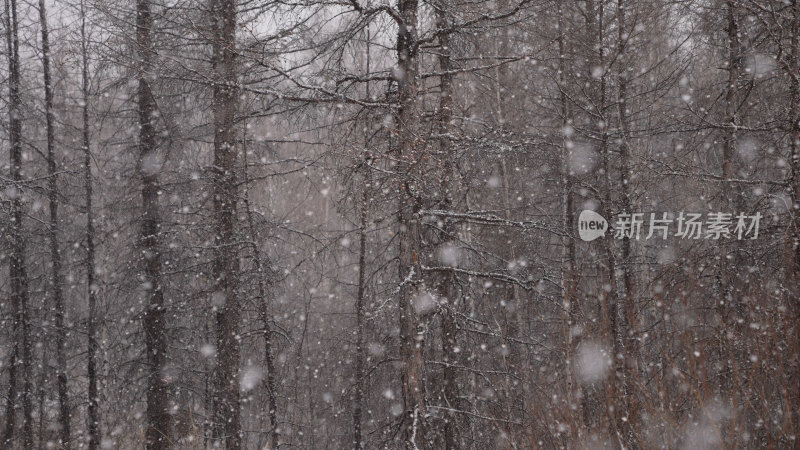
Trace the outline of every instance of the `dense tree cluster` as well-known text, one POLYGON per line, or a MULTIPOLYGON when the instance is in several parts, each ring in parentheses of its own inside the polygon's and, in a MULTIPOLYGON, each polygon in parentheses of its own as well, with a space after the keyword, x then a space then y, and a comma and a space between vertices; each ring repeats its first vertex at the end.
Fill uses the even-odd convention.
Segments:
POLYGON ((800 79, 800 3, 796 0, 297 0, 4 0, 0 109, 0 267, 0 448, 355 448, 460 449, 525 448, 793 448, 800 439, 800 79), (579 238, 579 215, 586 209, 604 217, 611 228, 592 242, 579 238))

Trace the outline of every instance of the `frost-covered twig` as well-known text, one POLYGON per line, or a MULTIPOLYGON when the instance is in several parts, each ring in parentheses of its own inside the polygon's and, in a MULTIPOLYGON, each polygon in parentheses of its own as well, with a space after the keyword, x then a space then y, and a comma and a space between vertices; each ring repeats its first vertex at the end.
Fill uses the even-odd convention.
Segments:
POLYGON ((453 267, 436 267, 422 266, 422 270, 428 272, 449 272, 472 276, 480 278, 490 278, 517 285, 526 290, 532 289, 532 281, 525 281, 507 274, 499 272, 483 272, 475 271, 453 267))
POLYGON ((418 213, 422 215, 429 215, 462 220, 474 223, 490 225, 497 225, 514 227, 526 230, 535 229, 549 232, 561 236, 567 236, 563 231, 555 230, 545 223, 533 221, 516 221, 504 218, 494 214, 486 212, 476 211, 458 212, 442 210, 422 210, 418 213))
POLYGON ((445 407, 437 406, 428 406, 429 409, 436 409, 445 411, 453 413, 465 414, 473 417, 485 420, 496 422, 506 423, 516 425, 521 425, 520 422, 504 419, 486 416, 475 413, 468 411, 445 407))

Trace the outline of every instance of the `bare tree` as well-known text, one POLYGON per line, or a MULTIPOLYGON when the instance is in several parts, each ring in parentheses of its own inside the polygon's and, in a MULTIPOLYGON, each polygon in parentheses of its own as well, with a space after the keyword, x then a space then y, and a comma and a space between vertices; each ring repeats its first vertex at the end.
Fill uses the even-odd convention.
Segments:
POLYGON ((217 351, 214 379, 214 412, 215 438, 223 441, 229 450, 241 449, 242 442, 240 414, 239 377, 240 351, 239 336, 240 315, 238 277, 238 247, 235 229, 238 194, 237 169, 236 129, 234 120, 237 109, 236 29, 237 9, 236 0, 214 0, 211 7, 213 64, 214 81, 213 90, 214 157, 212 192, 214 205, 214 216, 213 231, 215 235, 214 277, 216 293, 221 299, 216 315, 217 351))
POLYGON ((800 159, 800 7, 797 1, 745 0, 418 1, 334 0, 303 2, 233 0, 4 2, 5 57, 0 152, 10 161, 0 182, 5 237, 0 259, 10 270, 0 281, 0 384, 4 399, 2 447, 138 447, 483 449, 488 448, 791 448, 800 425, 798 316, 800 159), (597 212, 610 224, 603 239, 585 243, 579 225, 582 209, 597 212), (732 214, 728 236, 710 237, 711 212, 732 214), (689 213, 705 213, 695 237, 675 232, 689 213), (638 213, 640 235, 625 229, 625 214, 638 213), (672 223, 665 234, 645 232, 659 219, 672 223), (755 218, 761 228, 739 226, 755 218))
POLYGON ((9 385, 6 410, 6 427, 3 441, 10 446, 14 446, 15 418, 18 400, 21 404, 23 416, 22 429, 22 447, 28 449, 34 446, 33 413, 32 346, 30 332, 29 299, 29 282, 26 261, 26 240, 23 231, 23 197, 26 193, 23 189, 22 166, 23 159, 22 132, 23 111, 20 90, 20 66, 17 6, 16 0, 6 0, 6 25, 7 53, 9 73, 8 80, 8 112, 9 116, 8 131, 10 146, 10 178, 12 194, 10 198, 10 214, 7 238, 10 250, 9 275, 11 286, 10 300, 12 305, 14 342, 9 367, 9 385), (17 366, 21 367, 22 392, 17 395, 17 366))
POLYGON ((167 357, 166 323, 161 254, 159 201, 158 156, 155 125, 156 115, 156 104, 149 79, 152 77, 155 52, 151 35, 153 21, 149 0, 138 0, 136 21, 137 47, 140 62, 138 70, 139 153, 137 162, 142 183, 142 217, 141 244, 144 254, 144 277, 147 288, 148 301, 143 317, 148 363, 147 417, 146 445, 147 449, 165 449, 170 447, 170 414, 168 408, 168 388, 164 373, 167 357))
POLYGON ((98 356, 99 349, 97 333, 98 319, 97 293, 99 289, 96 283, 95 242, 95 224, 93 200, 92 154, 90 146, 90 131, 89 104, 91 100, 90 93, 89 66, 89 45, 86 24, 86 11, 82 0, 80 6, 81 23, 80 27, 81 65, 81 100, 82 122, 83 180, 85 192, 84 210, 86 217, 85 243, 86 255, 84 266, 86 277, 86 290, 88 301, 88 317, 87 321, 88 355, 87 366, 88 384, 88 446, 90 450, 94 450, 100 447, 102 436, 101 428, 100 401, 98 383, 98 356))
POLYGON ((53 91, 51 71, 49 34, 47 22, 47 12, 44 0, 40 0, 38 5, 40 22, 45 105, 47 144, 49 220, 49 237, 51 264, 51 275, 52 303, 54 318, 56 356, 56 376, 59 405, 60 440, 62 445, 69 446, 71 441, 70 410, 68 391, 68 379, 66 357, 66 343, 65 312, 62 273, 62 262, 58 232, 59 226, 58 208, 59 204, 58 169, 55 154, 55 119, 53 109, 53 91))
POLYGON ((427 437, 427 414, 425 400, 425 369, 422 356, 423 336, 420 332, 417 312, 414 307, 415 295, 419 295, 421 271, 420 260, 421 247, 420 214, 421 205, 419 197, 423 188, 419 175, 425 150, 421 140, 419 94, 419 44, 417 40, 418 2, 414 0, 402 0, 398 3, 397 74, 399 112, 397 118, 397 136, 398 172, 404 175, 397 180, 400 196, 398 225, 399 229, 399 271, 400 287, 398 300, 402 367, 402 387, 404 406, 403 433, 407 448, 428 448, 427 437))

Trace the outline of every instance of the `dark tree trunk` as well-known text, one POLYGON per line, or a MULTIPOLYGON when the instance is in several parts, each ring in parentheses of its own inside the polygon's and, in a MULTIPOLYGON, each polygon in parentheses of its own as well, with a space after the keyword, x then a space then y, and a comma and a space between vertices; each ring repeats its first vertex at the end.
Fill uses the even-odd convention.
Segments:
POLYGON ((259 315, 264 327, 264 356, 267 375, 265 382, 269 402, 268 413, 271 429, 269 433, 269 448, 274 449, 279 448, 280 438, 277 417, 277 394, 272 335, 272 317, 268 297, 268 286, 270 282, 269 278, 271 274, 269 258, 263 255, 259 246, 261 239, 257 231, 250 203, 247 152, 246 125, 243 129, 242 169, 244 192, 243 200, 249 231, 250 239, 253 244, 254 260, 256 267, 257 279, 259 315))
MULTIPOLYGON (((355 381, 355 396, 353 410, 353 417, 354 449, 359 450, 363 448, 362 423, 364 394, 365 360, 364 336, 365 304, 366 288, 365 284, 366 260, 366 240, 367 216, 369 184, 365 183, 360 204, 359 237, 358 279, 357 293, 355 306, 356 318, 356 348, 355 381)), ((364 173, 367 177, 370 170, 365 163, 364 173)))
MULTIPOLYGON (((800 354, 800 301, 800 215, 794 214, 790 232, 787 237, 790 248, 788 254, 786 283, 789 287, 790 297, 790 302, 788 310, 788 321, 792 330, 792 347, 794 354, 791 360, 791 370, 790 379, 794 380, 791 386, 787 387, 793 400, 789 406, 791 412, 790 419, 796 433, 800 433, 800 354)), ((799 0, 793 0, 791 6, 792 13, 789 60, 785 67, 790 80, 790 102, 789 115, 791 136, 790 151, 791 185, 792 201, 794 205, 800 204, 800 4, 799 0)))
POLYGON ((213 61, 214 68, 213 110, 215 134, 214 141, 214 185, 213 192, 215 247, 213 273, 216 285, 216 293, 224 297, 223 304, 218 306, 216 315, 217 337, 217 353, 214 385, 215 389, 214 408, 215 438, 223 439, 228 450, 238 450, 242 443, 240 416, 239 372, 240 348, 238 337, 240 318, 238 284, 239 263, 235 232, 238 187, 236 172, 237 168, 236 133, 234 122, 238 96, 235 55, 236 0, 214 0, 211 18, 214 22, 213 61))
MULTIPOLYGON (((601 172, 601 188, 602 216, 609 217, 614 209, 612 192, 610 138, 606 111, 608 99, 608 81, 604 42, 604 0, 586 0, 586 30, 588 34, 587 42, 594 43, 588 75, 589 79, 599 78, 593 88, 593 100, 594 107, 592 120, 598 123, 593 130, 598 141, 601 172), (599 77, 591 72, 600 71, 599 77)), ((623 352, 623 325, 618 319, 618 285, 616 272, 617 266, 613 233, 606 233, 602 243, 605 260, 606 284, 600 295, 603 333, 611 343, 613 356, 623 352)), ((623 370, 616 356, 611 366, 612 374, 606 385, 605 394, 606 417, 609 435, 621 440, 622 431, 621 418, 628 414, 620 397, 623 370)))
POLYGON ((32 373, 32 346, 30 337, 28 279, 25 257, 26 253, 26 243, 23 231, 23 192, 21 168, 22 162, 22 112, 21 105, 17 9, 16 0, 6 3, 7 21, 6 33, 8 49, 9 74, 8 83, 9 100, 8 104, 9 114, 8 130, 10 149, 10 178, 15 194, 11 200, 11 218, 7 236, 10 253, 9 257, 10 299, 13 315, 14 342, 9 373, 9 395, 7 402, 5 439, 6 445, 13 446, 13 436, 15 432, 15 415, 19 399, 23 410, 22 439, 23 448, 33 448, 34 443, 33 422, 32 373), (17 399, 16 385, 18 374, 22 377, 22 390, 17 399), (16 372, 16 365, 22 365, 22 374, 16 372))
MULTIPOLYGON (((620 339, 625 350, 621 384, 628 420, 622 423, 624 430, 624 438, 628 447, 635 448, 637 445, 634 428, 638 422, 638 403, 635 392, 632 387, 638 374, 639 345, 637 331, 636 282, 633 268, 631 239, 623 239, 622 244, 622 268, 623 286, 622 295, 623 311, 619 327, 620 339)), ((618 83, 617 103, 620 133, 620 156, 619 185, 622 210, 629 213, 633 213, 631 194, 632 173, 630 165, 630 145, 629 141, 630 131, 627 100, 628 72, 626 62, 627 42, 630 38, 626 21, 626 10, 628 6, 624 0, 618 0, 616 10, 618 38, 617 49, 618 69, 617 73, 618 83)))
MULTIPOLYGON (((3 440, 4 445, 9 446, 13 446, 14 442, 14 437, 16 426, 17 375, 16 368, 18 361, 19 346, 15 343, 13 346, 9 361, 8 382, 9 383, 6 400, 6 419, 3 440)), ((16 335, 16 326, 15 333, 16 335)))
POLYGON ((564 4, 558 3, 558 26, 559 34, 557 39, 559 56, 558 60, 559 104, 563 137, 561 147, 562 224, 567 235, 564 239, 561 266, 564 325, 563 332, 567 365, 565 370, 568 393, 568 400, 578 406, 578 415, 573 417, 576 422, 577 438, 582 440, 586 426, 584 411, 585 403, 580 385, 575 376, 573 357, 580 339, 572 331, 574 327, 578 327, 579 316, 578 312, 577 295, 579 276, 576 266, 575 224, 574 195, 574 180, 570 170, 570 149, 572 132, 566 131, 572 128, 572 115, 566 92, 568 67, 566 55, 567 49, 565 40, 567 23, 564 19, 564 4))
POLYGON ((168 409, 168 385, 163 375, 167 356, 167 349, 164 296, 162 274, 159 202, 159 184, 155 120, 156 106, 150 83, 155 53, 151 35, 153 24, 149 0, 137 0, 136 38, 139 55, 138 87, 139 144, 138 167, 141 179, 142 217, 140 243, 145 257, 143 271, 146 284, 148 301, 143 318, 148 364, 147 415, 147 426, 145 434, 145 446, 149 449, 168 449, 171 418, 168 409))
POLYGON ((47 142, 48 184, 48 192, 50 219, 48 233, 50 247, 52 296, 54 320, 56 353, 56 379, 59 403, 59 437, 62 446, 66 447, 70 445, 71 437, 66 354, 65 310, 61 275, 62 263, 58 238, 58 209, 59 203, 57 166, 54 147, 55 143, 54 129, 53 92, 50 64, 50 56, 49 35, 46 8, 44 0, 39 0, 39 8, 42 48, 47 142))
POLYGON ((425 369, 422 356, 423 336, 418 329, 419 321, 413 306, 413 299, 420 287, 421 267, 419 259, 421 255, 420 216, 420 197, 424 188, 419 183, 424 150, 419 134, 421 110, 418 99, 419 91, 417 34, 418 4, 417 0, 400 0, 398 4, 399 24, 397 47, 399 74, 397 78, 399 107, 397 131, 398 136, 397 149, 402 166, 400 173, 406 174, 398 180, 400 189, 399 222, 399 268, 400 288, 399 293, 400 335, 404 410, 403 437, 408 448, 427 449, 424 374, 425 369))
POLYGON ((83 124, 82 128, 83 170, 85 193, 85 210, 87 221, 85 238, 86 251, 85 268, 87 280, 88 310, 88 360, 87 364, 88 380, 88 446, 90 450, 95 450, 99 448, 101 441, 101 420, 99 408, 98 371, 97 311, 97 295, 98 287, 95 280, 95 236, 93 202, 93 186, 91 170, 91 159, 89 119, 89 103, 90 99, 89 84, 88 37, 86 33, 86 15, 83 2, 81 2, 81 44, 82 66, 82 114, 83 124))
MULTIPOLYGON (((457 324, 455 318, 455 311, 458 295, 456 274, 452 272, 444 272, 438 282, 439 296, 445 299, 447 303, 441 310, 441 349, 444 363, 442 376, 441 395, 443 406, 447 408, 444 418, 443 432, 445 449, 458 449, 458 412, 460 406, 456 381, 457 347, 457 324)), ((442 189, 443 195, 441 209, 451 210, 455 203, 455 196, 459 194, 460 190, 457 184, 456 163, 451 140, 453 109, 453 82, 450 35, 446 33, 439 36, 439 47, 440 93, 438 109, 437 126, 440 137, 438 142, 441 155, 443 159, 442 189)), ((436 12, 437 28, 447 29, 450 25, 445 6, 439 5, 436 12)), ((443 239, 454 240, 457 224, 448 220, 443 231, 443 239)))
POLYGON ((723 178, 727 180, 732 178, 734 169, 734 158, 736 154, 737 136, 735 127, 739 121, 739 115, 737 102, 739 81, 741 74, 741 50, 738 21, 736 10, 736 0, 726 0, 726 11, 728 24, 727 28, 728 58, 727 64, 728 74, 728 82, 725 99, 726 122, 730 126, 726 132, 723 159, 723 178))
MULTIPOLYGON (((362 164, 364 180, 359 207, 359 247, 358 270, 358 281, 355 305, 356 323, 355 396, 353 402, 353 449, 358 450, 364 448, 363 437, 363 416, 365 389, 365 366, 366 362, 365 345, 365 312, 366 290, 366 257, 368 216, 371 169, 370 164, 372 160, 369 148, 370 142, 370 136, 369 129, 365 127, 364 147, 366 157, 362 164)), ((370 27, 366 26, 366 73, 370 73, 371 67, 371 57, 370 53, 371 41, 370 27)), ((366 93, 368 99, 371 95, 371 86, 368 80, 366 84, 366 93)))

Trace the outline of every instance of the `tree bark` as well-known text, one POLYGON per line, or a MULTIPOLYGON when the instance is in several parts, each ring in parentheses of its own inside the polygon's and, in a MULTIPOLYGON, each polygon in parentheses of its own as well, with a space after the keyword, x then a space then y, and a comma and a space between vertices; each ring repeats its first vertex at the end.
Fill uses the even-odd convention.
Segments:
MULTIPOLYGON (((788 322, 792 330, 790 366, 790 378, 794 381, 787 388, 793 401, 788 405, 790 420, 795 433, 800 433, 800 324, 800 266, 800 215, 793 214, 794 219, 791 224, 791 230, 787 239, 790 247, 787 265, 786 283, 789 287, 790 298, 788 308, 788 322)), ((789 64, 785 65, 790 81, 790 89, 789 128, 791 133, 790 152, 790 175, 792 199, 792 205, 800 205, 800 2, 793 0, 791 6, 792 13, 789 60, 789 64)))
POLYGON ((559 104, 561 116, 562 135, 561 156, 562 216, 562 224, 567 235, 564 239, 561 264, 563 317, 564 323, 562 332, 565 343, 566 378, 569 406, 574 403, 580 405, 578 409, 579 413, 574 419, 576 423, 576 433, 579 440, 583 438, 586 425, 583 412, 584 404, 580 386, 575 377, 573 356, 578 345, 578 337, 573 334, 573 327, 578 327, 577 293, 579 278, 576 268, 575 222, 573 177, 570 172, 570 140, 571 132, 566 131, 573 125, 566 91, 567 87, 566 28, 563 3, 559 2, 557 11, 558 17, 558 78, 560 86, 559 104))
MULTIPOLYGON (((606 111, 608 99, 608 84, 604 42, 604 0, 586 0, 586 27, 589 34, 587 42, 594 43, 588 77, 598 79, 593 100, 594 108, 592 119, 596 124, 594 131, 598 141, 601 172, 600 188, 603 215, 611 220, 610 214, 613 209, 611 174, 610 136, 606 111)), ((620 365, 618 356, 624 352, 622 325, 618 319, 618 287, 613 233, 608 232, 602 240, 601 244, 605 256, 606 282, 601 288, 601 308, 603 329, 607 339, 611 341, 612 351, 612 373, 605 390, 606 416, 610 438, 620 440, 619 445, 624 445, 622 434, 621 418, 627 415, 624 404, 619 398, 623 369, 620 365)))
POLYGON ((259 315, 264 327, 264 356, 267 375, 265 381, 269 403, 268 408, 268 416, 270 421, 269 444, 271 449, 278 449, 280 442, 280 437, 277 418, 277 398, 276 377, 274 361, 274 351, 272 337, 272 317, 268 297, 268 278, 271 274, 269 257, 263 257, 259 245, 261 238, 256 228, 250 201, 250 194, 247 156, 248 158, 246 126, 243 126, 242 169, 244 193, 243 200, 249 231, 250 239, 253 244, 253 256, 256 267, 258 295, 259 315))
MULTIPOLYGON (((627 446, 633 448, 637 446, 634 429, 638 423, 638 405, 636 394, 632 388, 633 381, 638 374, 639 345, 638 345, 636 301, 636 282, 633 268, 631 239, 622 239, 622 271, 623 285, 622 294, 623 312, 620 323, 620 338, 623 342, 622 348, 627 347, 623 357, 621 388, 627 413, 627 420, 622 423, 624 430, 624 438, 627 446)), ((627 53, 627 41, 631 38, 628 34, 626 11, 628 5, 625 0, 618 0, 616 9, 618 34, 617 39, 617 74, 618 84, 617 103, 620 139, 620 152, 619 185, 622 210, 633 214, 631 194, 632 173, 630 165, 630 129, 627 109, 628 69, 626 57, 627 53)))
POLYGON ((45 1, 39 0, 39 10, 42 45, 42 51, 47 142, 48 184, 48 194, 50 218, 48 233, 50 247, 51 267, 51 278, 56 350, 56 377, 59 405, 59 437, 61 445, 67 448, 70 444, 71 436, 66 355, 65 311, 61 273, 62 269, 62 262, 58 238, 58 230, 59 226, 58 211, 59 204, 57 164, 55 154, 54 118, 53 105, 53 92, 50 62, 50 55, 49 34, 45 1))
POLYGON ((101 443, 101 420, 99 408, 98 373, 97 306, 97 293, 99 289, 95 281, 95 230, 93 204, 93 186, 91 170, 91 162, 92 158, 90 146, 89 103, 90 99, 89 82, 88 38, 86 32, 86 13, 83 0, 80 5, 81 23, 82 91, 82 127, 83 173, 85 193, 85 210, 87 223, 85 233, 86 257, 84 265, 86 273, 88 304, 88 359, 87 363, 88 381, 88 446, 90 450, 97 450, 101 443))
POLYGON ((402 367, 402 388, 404 405, 403 430, 405 443, 408 448, 427 449, 427 414, 425 402, 424 363, 422 356, 423 336, 418 327, 418 318, 413 306, 413 300, 420 285, 421 273, 420 256, 421 242, 419 216, 421 188, 419 183, 423 156, 422 141, 420 134, 420 119, 417 40, 418 0, 399 0, 398 5, 398 26, 397 51, 399 72, 397 76, 399 106, 397 132, 397 152, 403 166, 400 172, 405 174, 398 180, 400 193, 399 218, 399 276, 400 282, 399 297, 401 361, 402 367))
POLYGON ((10 149, 10 180, 13 185, 12 190, 10 226, 8 232, 9 255, 10 301, 14 315, 13 324, 15 338, 9 372, 9 396, 7 400, 5 443, 13 447, 13 436, 15 432, 15 417, 18 399, 21 404, 23 413, 22 434, 23 449, 33 448, 34 443, 33 422, 32 371, 32 350, 29 317, 29 283, 25 258, 26 254, 26 241, 23 232, 23 198, 21 165, 23 157, 22 152, 22 115, 20 89, 20 73, 17 7, 16 0, 6 2, 7 22, 6 33, 8 52, 9 76, 8 81, 9 91, 9 116, 8 129, 10 149), (16 385, 17 379, 16 365, 22 365, 22 391, 17 399, 16 385))
POLYGON ((155 132, 156 106, 150 82, 155 54, 151 34, 153 23, 149 0, 137 0, 136 38, 139 61, 137 73, 138 81, 139 152, 137 164, 141 183, 142 210, 140 244, 144 254, 143 273, 146 286, 147 305, 143 317, 143 324, 147 353, 148 377, 145 443, 146 448, 156 450, 169 448, 171 416, 168 410, 169 388, 163 372, 166 364, 167 350, 164 295, 162 273, 159 201, 160 184, 159 180, 156 136, 155 132))
MULTIPOLYGON (((359 235, 358 282, 355 309, 357 322, 356 327, 356 356, 355 379, 355 395, 353 411, 353 448, 359 450, 363 448, 362 421, 364 394, 365 361, 364 334, 366 283, 365 279, 366 267, 366 236, 369 183, 365 183, 360 204, 359 235)), ((370 170, 365 161, 364 173, 366 177, 370 170)))
MULTIPOLYGON (((445 449, 458 449, 458 414, 452 410, 459 410, 458 393, 455 365, 457 361, 457 334, 458 328, 455 318, 455 310, 457 298, 456 275, 446 271, 438 281, 439 287, 439 295, 446 300, 446 305, 442 308, 440 325, 441 331, 443 363, 441 394, 444 405, 447 409, 443 431, 445 449)), ((454 206, 454 197, 460 189, 456 186, 455 161, 451 143, 451 123, 453 115, 453 81, 451 56, 452 52, 449 33, 443 33, 439 38, 439 49, 440 91, 438 110, 437 125, 439 136, 439 150, 443 159, 442 189, 443 193, 442 209, 449 210, 454 206)), ((449 27, 450 22, 443 2, 436 7, 437 28, 444 29, 449 27)), ((444 239, 452 239, 456 232, 456 225, 448 220, 443 231, 444 239)))
POLYGON ((217 332, 217 353, 214 382, 215 391, 213 416, 215 425, 215 438, 224 440, 227 450, 238 450, 242 444, 240 416, 239 373, 240 353, 239 335, 240 314, 238 281, 239 263, 235 232, 238 188, 236 172, 236 131, 234 122, 238 96, 235 54, 236 0, 214 0, 211 18, 214 30, 213 53, 213 70, 214 76, 213 97, 214 145, 213 190, 215 249, 213 272, 216 285, 215 292, 223 298, 222 304, 217 306, 216 320, 217 332))

